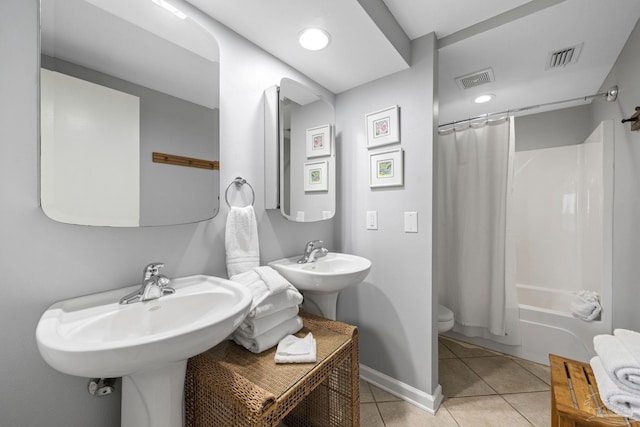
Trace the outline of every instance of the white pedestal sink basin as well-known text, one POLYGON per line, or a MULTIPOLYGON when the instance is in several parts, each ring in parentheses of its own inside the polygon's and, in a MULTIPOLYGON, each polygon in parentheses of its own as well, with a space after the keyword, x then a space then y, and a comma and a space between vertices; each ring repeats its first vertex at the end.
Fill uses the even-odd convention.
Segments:
POLYGON ((235 283, 216 277, 197 275, 172 280, 171 285, 177 292, 157 299, 125 305, 119 303, 119 299, 141 285, 61 301, 51 306, 42 316, 37 326, 36 335, 39 350, 45 362, 59 371, 70 375, 101 378, 123 377, 122 406, 122 427, 179 427, 183 424, 182 399, 187 359, 202 352, 224 340, 246 318, 252 298, 247 289, 235 283))
POLYGON ((354 255, 330 252, 325 256, 309 263, 297 264, 300 256, 285 258, 270 262, 269 265, 277 271, 288 280, 299 290, 303 292, 305 300, 305 310, 335 320, 337 298, 340 291, 363 281, 371 270, 371 263, 368 259, 354 255))

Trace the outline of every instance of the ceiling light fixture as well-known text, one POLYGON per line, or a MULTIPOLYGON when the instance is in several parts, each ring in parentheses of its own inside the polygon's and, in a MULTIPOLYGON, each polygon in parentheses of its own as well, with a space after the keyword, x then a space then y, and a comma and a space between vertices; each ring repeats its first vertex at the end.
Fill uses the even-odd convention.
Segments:
POLYGON ((307 50, 316 51, 320 50, 324 48, 329 44, 330 40, 330 35, 325 31, 321 29, 317 28, 309 28, 302 31, 299 35, 298 40, 301 46, 307 50))
POLYGON ((479 104, 487 103, 488 102, 492 101, 495 97, 495 95, 493 94, 484 94, 479 96, 474 99, 474 103, 479 104))
POLYGON ((183 20, 187 18, 187 15, 171 4, 165 0, 151 0, 153 3, 159 6, 168 11, 177 17, 183 20))

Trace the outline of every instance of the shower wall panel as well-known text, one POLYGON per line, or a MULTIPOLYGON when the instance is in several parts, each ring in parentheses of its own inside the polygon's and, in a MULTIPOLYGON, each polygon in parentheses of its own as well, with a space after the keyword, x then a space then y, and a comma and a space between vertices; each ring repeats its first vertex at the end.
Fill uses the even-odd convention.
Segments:
POLYGON ((513 199, 514 207, 514 230, 516 238, 516 283, 559 290, 572 291, 588 289, 600 292, 602 271, 602 213, 603 209, 602 160, 602 139, 596 136, 601 134, 596 131, 584 144, 517 152, 515 156, 513 199))

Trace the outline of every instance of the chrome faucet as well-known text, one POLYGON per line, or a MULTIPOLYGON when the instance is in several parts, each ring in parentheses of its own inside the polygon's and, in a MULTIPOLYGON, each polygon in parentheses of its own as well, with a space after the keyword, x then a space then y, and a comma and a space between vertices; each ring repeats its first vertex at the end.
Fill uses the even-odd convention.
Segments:
POLYGON ((296 262, 301 264, 304 263, 309 263, 314 262, 318 258, 326 256, 329 252, 327 248, 324 247, 323 241, 319 240, 316 240, 307 242, 302 257, 296 262))
POLYGON ((120 304, 128 304, 160 298, 161 296, 175 293, 175 289, 169 287, 170 279, 163 275, 159 274, 159 270, 165 265, 162 263, 151 263, 146 266, 143 273, 143 282, 140 288, 132 292, 120 299, 120 304))

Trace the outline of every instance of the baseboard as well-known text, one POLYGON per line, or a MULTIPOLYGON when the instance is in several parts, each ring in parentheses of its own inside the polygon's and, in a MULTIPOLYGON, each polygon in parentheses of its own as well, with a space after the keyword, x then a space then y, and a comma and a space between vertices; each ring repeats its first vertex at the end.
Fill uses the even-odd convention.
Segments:
POLYGON ((438 385, 433 396, 380 372, 361 364, 360 365, 360 377, 367 382, 376 386, 430 413, 435 414, 443 399, 442 390, 440 385, 438 385))

